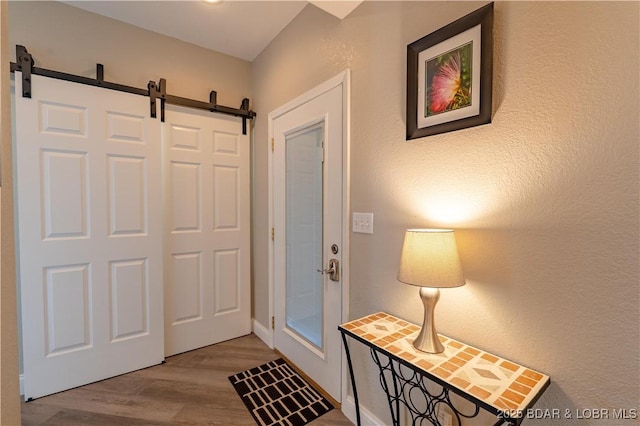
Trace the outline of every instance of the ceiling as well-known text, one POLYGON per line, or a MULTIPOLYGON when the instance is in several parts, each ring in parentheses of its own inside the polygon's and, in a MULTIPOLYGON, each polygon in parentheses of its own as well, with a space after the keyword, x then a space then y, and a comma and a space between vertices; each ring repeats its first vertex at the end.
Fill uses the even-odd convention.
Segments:
POLYGON ((161 1, 148 0, 144 1, 83 1, 62 1, 67 4, 76 7, 216 51, 249 61, 253 60, 304 7, 311 3, 341 19, 346 16, 361 3, 361 0, 332 1, 320 0, 311 2, 295 0, 277 1, 273 0, 225 0, 218 3, 209 3, 201 0, 161 1))

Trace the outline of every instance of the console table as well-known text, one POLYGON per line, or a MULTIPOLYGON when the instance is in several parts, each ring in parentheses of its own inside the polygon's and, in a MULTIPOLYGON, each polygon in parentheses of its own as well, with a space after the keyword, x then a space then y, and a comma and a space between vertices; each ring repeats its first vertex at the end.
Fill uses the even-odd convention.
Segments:
POLYGON ((442 426, 438 419, 439 411, 445 406, 453 420, 452 425, 460 425, 463 418, 477 417, 481 408, 497 416, 495 426, 504 424, 519 425, 526 417, 528 411, 550 384, 550 378, 546 375, 450 338, 438 335, 446 350, 440 354, 428 354, 416 350, 412 344, 419 330, 418 326, 388 314, 380 312, 339 325, 346 354, 356 407, 357 425, 361 425, 360 412, 354 374, 347 339, 351 337, 369 347, 373 360, 379 368, 381 385, 387 396, 394 426, 400 426, 400 406, 405 406, 412 418, 412 425, 420 425, 424 419, 436 426, 442 426), (471 402, 476 407, 471 409, 457 408, 450 400, 451 391, 471 402))

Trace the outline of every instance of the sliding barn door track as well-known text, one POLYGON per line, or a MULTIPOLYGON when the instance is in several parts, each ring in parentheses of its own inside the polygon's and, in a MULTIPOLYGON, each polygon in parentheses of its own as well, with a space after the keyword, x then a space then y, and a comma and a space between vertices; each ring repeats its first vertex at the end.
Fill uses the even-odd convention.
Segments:
POLYGON ((195 100, 172 95, 166 93, 166 79, 161 78, 158 83, 149 80, 147 90, 110 82, 104 80, 104 67, 101 63, 96 65, 96 79, 37 67, 34 66, 34 59, 24 46, 16 45, 16 63, 11 62, 11 72, 21 71, 22 75, 22 96, 30 99, 32 90, 31 75, 38 75, 88 85, 150 97, 150 117, 157 118, 156 100, 160 100, 160 113, 161 121, 164 122, 165 103, 230 115, 242 118, 242 128, 245 135, 247 131, 246 120, 256 118, 256 113, 250 109, 248 97, 243 99, 238 109, 217 104, 217 91, 211 91, 209 95, 209 102, 195 100))

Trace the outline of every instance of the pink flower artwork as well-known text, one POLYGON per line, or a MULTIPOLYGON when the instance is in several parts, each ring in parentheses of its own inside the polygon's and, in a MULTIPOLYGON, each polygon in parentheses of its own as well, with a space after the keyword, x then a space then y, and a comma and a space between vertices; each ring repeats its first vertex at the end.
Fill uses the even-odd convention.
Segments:
POLYGON ((465 107, 471 105, 470 89, 471 83, 470 78, 471 70, 470 63, 471 43, 448 53, 442 55, 427 62, 427 80, 428 86, 425 112, 427 116, 465 107))

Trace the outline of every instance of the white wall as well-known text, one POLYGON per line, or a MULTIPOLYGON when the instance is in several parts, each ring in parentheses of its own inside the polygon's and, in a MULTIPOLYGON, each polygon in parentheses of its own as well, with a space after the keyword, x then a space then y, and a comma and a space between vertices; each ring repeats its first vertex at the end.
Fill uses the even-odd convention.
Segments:
MULTIPOLYGON (((482 6, 485 2, 365 2, 342 22, 309 5, 253 63, 253 89, 258 117, 255 127, 255 318, 268 326, 267 256, 269 241, 267 217, 267 113, 346 68, 352 69, 351 140, 351 204, 353 211, 375 213, 375 234, 351 234, 350 316, 354 318, 382 310, 419 323, 423 311, 415 288, 396 282, 397 265, 405 227, 454 227, 468 284, 463 288, 443 290, 436 315, 439 331, 548 374, 553 382, 536 406, 540 408, 581 409, 639 409, 639 348, 639 113, 640 3, 631 2, 499 2, 495 4, 493 124, 405 142, 406 45, 482 6)), ((388 411, 366 351, 355 352, 362 402, 380 418, 388 419, 388 411)), ((563 419, 526 422, 540 425, 572 423, 563 419)), ((574 420, 578 424, 621 424, 617 421, 574 420)))

